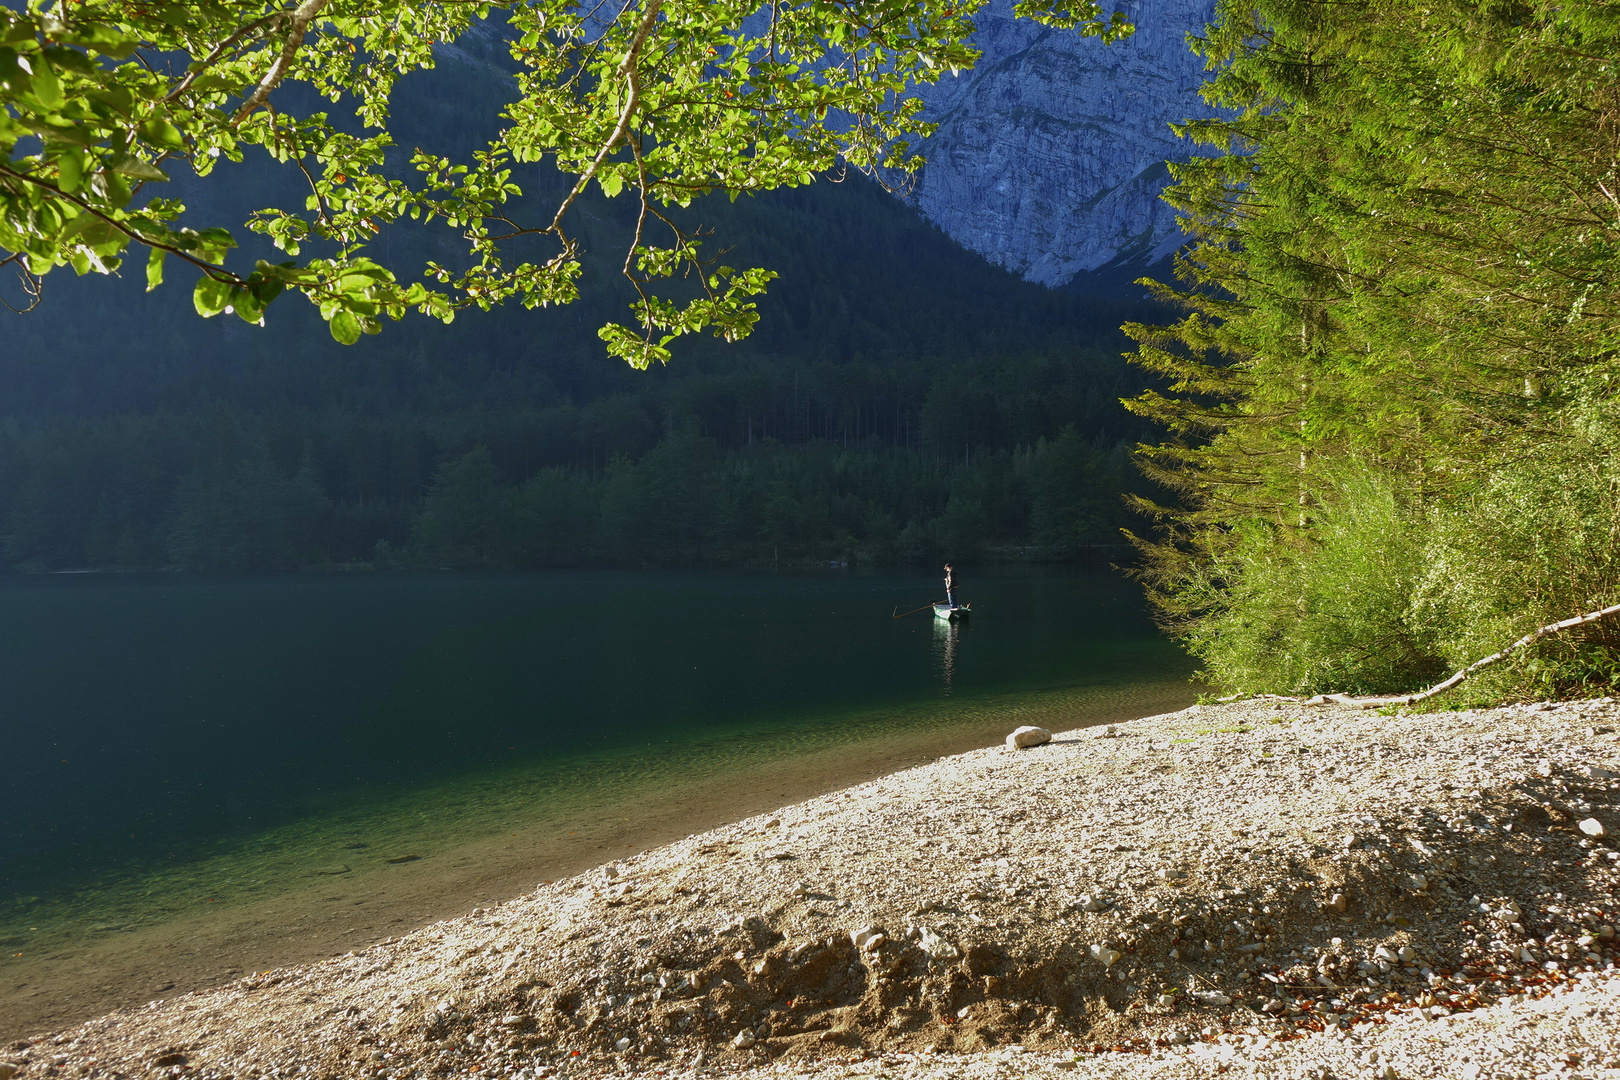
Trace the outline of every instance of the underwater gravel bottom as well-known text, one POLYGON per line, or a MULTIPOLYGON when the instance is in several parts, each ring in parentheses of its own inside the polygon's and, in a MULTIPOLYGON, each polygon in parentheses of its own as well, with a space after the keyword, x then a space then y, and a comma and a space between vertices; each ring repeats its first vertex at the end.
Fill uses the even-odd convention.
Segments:
POLYGON ((1194 693, 1182 677, 1167 678, 860 710, 786 724, 736 725, 696 744, 651 746, 562 759, 517 761, 417 788, 376 790, 325 806, 317 815, 258 834, 219 842, 212 853, 171 864, 145 862, 115 867, 94 878, 0 906, 0 1038, 223 981, 245 972, 332 955, 530 889, 539 880, 554 879, 772 807, 998 739, 1006 721, 1055 725, 1111 721, 1186 702, 1194 693))

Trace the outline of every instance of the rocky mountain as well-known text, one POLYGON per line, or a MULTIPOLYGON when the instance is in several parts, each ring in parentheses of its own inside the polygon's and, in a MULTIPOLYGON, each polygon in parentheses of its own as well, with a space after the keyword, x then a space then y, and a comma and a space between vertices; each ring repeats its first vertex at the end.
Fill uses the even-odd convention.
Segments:
POLYGON ((1126 0, 1122 7, 1137 28, 1132 38, 1111 45, 1013 18, 1011 0, 994 0, 980 17, 975 43, 985 52, 977 68, 923 89, 929 117, 941 125, 922 151, 929 160, 907 201, 964 246, 1034 282, 1057 287, 1088 271, 1154 262, 1172 252, 1181 240, 1171 209, 1156 198, 1168 178, 1164 161, 1190 157, 1194 148, 1171 132, 1168 123, 1211 112, 1198 97, 1203 63, 1187 49, 1186 35, 1199 31, 1213 17, 1211 0, 1126 0))
MULTIPOLYGON (((1191 156, 1193 148, 1170 131, 1169 123, 1211 112, 1197 96, 1204 70, 1185 40, 1213 18, 1213 0, 1124 0, 1120 7, 1137 27, 1134 36, 1111 45, 1013 17, 1011 0, 993 0, 979 16, 975 42, 985 54, 976 68, 921 89, 929 117, 941 126, 922 151, 930 161, 906 198, 914 208, 965 247, 1034 282, 1055 288, 1095 270, 1139 267, 1167 256, 1181 241, 1172 210, 1157 198, 1168 177, 1163 162, 1191 156)), ((470 67, 498 71, 504 66, 504 37, 497 21, 482 22, 444 55, 470 67)))

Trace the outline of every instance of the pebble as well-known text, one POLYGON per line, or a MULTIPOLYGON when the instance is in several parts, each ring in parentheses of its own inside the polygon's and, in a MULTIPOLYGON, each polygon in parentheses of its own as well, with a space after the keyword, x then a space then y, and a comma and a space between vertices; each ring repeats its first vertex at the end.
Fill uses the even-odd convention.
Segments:
POLYGON ((738 1034, 732 1041, 732 1046, 739 1049, 750 1047, 757 1041, 753 1029, 745 1029, 738 1034))
POLYGON ((1212 1006, 1222 1006, 1231 1004, 1233 999, 1222 992, 1210 990, 1193 991, 1192 996, 1202 1004, 1212 1006))
POLYGON ((1343 893, 1333 893, 1324 906, 1325 910, 1331 911, 1337 914, 1342 914, 1346 912, 1348 907, 1348 903, 1347 899, 1343 893))
POLYGON ((1606 834, 1606 830, 1603 824, 1596 818, 1588 818, 1578 822, 1578 827, 1583 834, 1595 838, 1603 838, 1606 834))
POLYGON ((621 1037, 616 1041, 615 1046, 618 1051, 622 1053, 629 1050, 631 1045, 631 1040, 627 1037, 621 1037))
POLYGON ((932 930, 923 929, 919 938, 919 947, 932 958, 942 960, 949 960, 959 958, 962 952, 956 946, 942 938, 932 930))
POLYGON ((1046 744, 1051 742, 1051 732, 1044 728, 1026 725, 1018 727, 1006 737, 1006 746, 1008 750, 1017 750, 1046 744))
POLYGON ((1104 967, 1110 967, 1123 956, 1120 952, 1102 944, 1093 944, 1088 948, 1092 957, 1102 963, 1104 967))
POLYGON ((879 948, 885 939, 884 932, 876 927, 868 926, 850 932, 850 939, 856 948, 862 951, 866 951, 879 948))

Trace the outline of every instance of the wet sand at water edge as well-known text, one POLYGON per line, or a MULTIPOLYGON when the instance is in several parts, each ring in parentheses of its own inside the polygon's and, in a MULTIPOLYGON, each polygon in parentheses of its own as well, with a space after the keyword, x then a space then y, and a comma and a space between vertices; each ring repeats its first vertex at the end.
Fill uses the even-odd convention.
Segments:
MULTIPOLYGON (((243 903, 208 906, 208 896, 196 897, 198 913, 124 930, 109 930, 35 952, 11 945, 0 958, 0 1042, 78 1022, 118 1009, 221 984, 246 973, 299 964, 356 950, 482 905, 502 901, 557 879, 765 811, 999 741, 1009 728, 1005 712, 947 732, 915 732, 834 747, 675 785, 547 818, 515 822, 509 830, 438 849, 368 849, 341 875, 303 875, 272 895, 243 903)), ((1183 686, 1086 717, 1087 724, 1109 723, 1186 704, 1195 691, 1183 686)), ((1011 722, 1073 727, 1073 705, 1052 710, 1072 715, 1022 716, 1011 722)))

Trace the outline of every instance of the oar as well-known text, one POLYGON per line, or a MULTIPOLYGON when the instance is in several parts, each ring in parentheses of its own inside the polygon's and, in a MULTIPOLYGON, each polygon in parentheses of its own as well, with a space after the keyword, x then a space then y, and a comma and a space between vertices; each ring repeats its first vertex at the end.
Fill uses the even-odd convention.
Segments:
POLYGON ((903 614, 892 614, 892 618, 896 619, 905 617, 918 612, 931 609, 935 603, 931 603, 918 608, 903 614))

